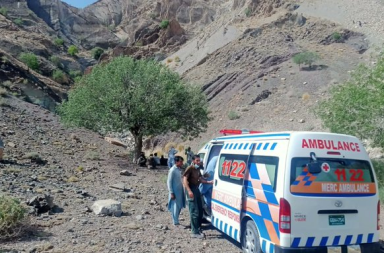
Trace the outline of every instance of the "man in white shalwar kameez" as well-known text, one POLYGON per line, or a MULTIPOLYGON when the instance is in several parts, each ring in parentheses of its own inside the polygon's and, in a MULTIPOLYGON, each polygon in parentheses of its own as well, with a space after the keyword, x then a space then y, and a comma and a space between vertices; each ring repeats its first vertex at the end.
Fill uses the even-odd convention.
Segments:
POLYGON ((177 156, 173 159, 175 159, 175 165, 173 165, 169 171, 168 176, 167 184, 169 192, 168 210, 172 213, 173 223, 175 226, 180 226, 179 219, 179 215, 182 208, 185 208, 185 195, 182 181, 181 168, 183 165, 184 160, 181 156, 177 156))

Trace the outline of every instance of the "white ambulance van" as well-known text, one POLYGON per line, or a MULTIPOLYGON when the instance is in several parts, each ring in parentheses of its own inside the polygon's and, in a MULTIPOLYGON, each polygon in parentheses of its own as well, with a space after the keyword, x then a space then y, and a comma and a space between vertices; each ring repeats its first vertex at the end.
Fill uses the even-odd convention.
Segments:
MULTIPOLYGON (((379 252, 379 224, 380 206, 376 176, 367 153, 362 144, 356 137, 338 134, 307 132, 282 132, 278 133, 262 133, 225 136, 213 139, 198 152, 207 167, 214 156, 218 157, 215 167, 211 206, 211 216, 207 218, 216 228, 240 243, 244 252, 266 253, 299 252, 305 253, 352 252, 374 253, 379 252)), ((242 130, 229 130, 231 134, 242 130)))

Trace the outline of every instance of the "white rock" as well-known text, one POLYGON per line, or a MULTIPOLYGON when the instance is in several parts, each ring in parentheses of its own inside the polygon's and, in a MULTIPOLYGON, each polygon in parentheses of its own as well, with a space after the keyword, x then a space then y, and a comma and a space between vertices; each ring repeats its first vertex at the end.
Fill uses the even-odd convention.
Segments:
POLYGON ((306 85, 307 83, 308 82, 303 82, 303 85, 306 85))
POLYGON ((98 215, 112 215, 118 217, 120 217, 122 213, 121 204, 121 202, 110 199, 106 200, 99 200, 95 202, 94 203, 91 208, 94 213, 98 215))

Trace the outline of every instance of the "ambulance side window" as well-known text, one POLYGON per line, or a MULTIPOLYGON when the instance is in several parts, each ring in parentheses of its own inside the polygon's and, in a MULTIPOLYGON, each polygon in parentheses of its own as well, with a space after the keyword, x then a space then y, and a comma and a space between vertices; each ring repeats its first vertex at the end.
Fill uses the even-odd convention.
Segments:
POLYGON ((248 157, 247 155, 222 154, 220 157, 219 162, 219 176, 220 180, 226 181, 232 183, 239 184, 237 185, 242 185, 243 183, 244 174, 246 169, 247 165, 246 165, 248 157))
MULTIPOLYGON (((275 192, 276 188, 276 184, 278 165, 279 159, 278 157, 262 156, 251 156, 250 160, 250 164, 255 164, 258 171, 259 176, 266 174, 261 171, 265 170, 267 174, 272 187, 275 192)), ((251 169, 254 166, 250 166, 251 169)))
POLYGON ((205 155, 207 153, 201 153, 197 154, 200 156, 201 161, 204 161, 205 155))

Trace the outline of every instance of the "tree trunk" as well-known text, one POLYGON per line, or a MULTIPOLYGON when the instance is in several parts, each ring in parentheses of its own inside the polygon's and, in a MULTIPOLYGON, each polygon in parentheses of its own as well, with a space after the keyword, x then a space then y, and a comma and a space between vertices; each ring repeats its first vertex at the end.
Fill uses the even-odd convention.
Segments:
POLYGON ((136 134, 138 135, 133 134, 135 142, 134 158, 136 162, 138 158, 139 158, 142 151, 143 143, 143 135, 141 134, 136 134))

